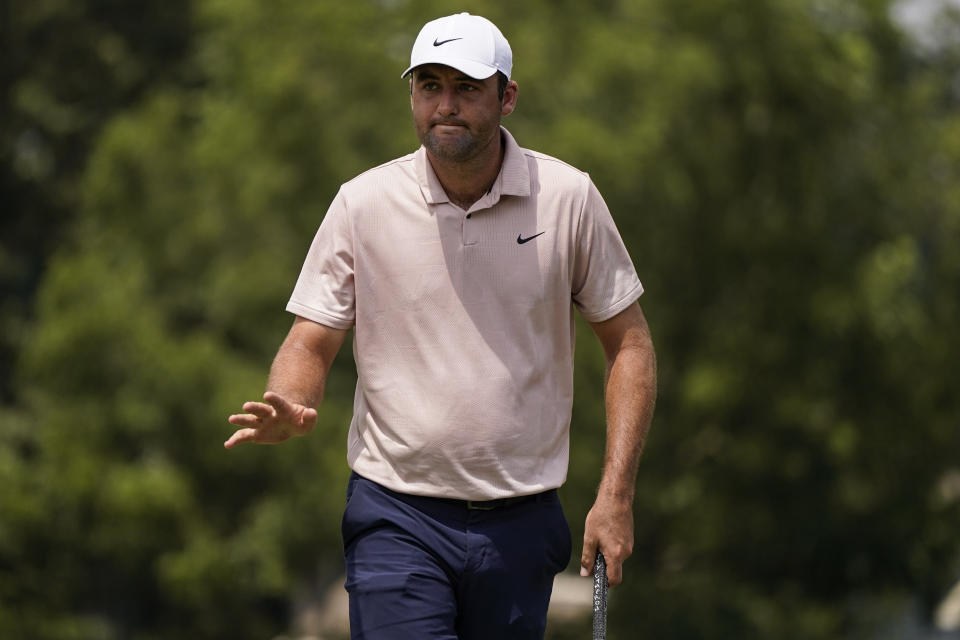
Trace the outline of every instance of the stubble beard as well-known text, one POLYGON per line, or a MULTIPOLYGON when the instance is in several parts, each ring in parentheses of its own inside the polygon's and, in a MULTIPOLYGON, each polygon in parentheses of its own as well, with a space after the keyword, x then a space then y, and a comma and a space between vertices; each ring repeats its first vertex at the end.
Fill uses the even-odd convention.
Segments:
MULTIPOLYGON (((434 125, 444 123, 431 123, 425 130, 419 132, 420 141, 433 157, 443 161, 461 163, 468 161, 476 157, 490 144, 491 136, 477 135, 468 128, 464 126, 462 133, 455 137, 438 135, 435 131, 434 125)), ((494 126, 499 131, 499 121, 494 126)))

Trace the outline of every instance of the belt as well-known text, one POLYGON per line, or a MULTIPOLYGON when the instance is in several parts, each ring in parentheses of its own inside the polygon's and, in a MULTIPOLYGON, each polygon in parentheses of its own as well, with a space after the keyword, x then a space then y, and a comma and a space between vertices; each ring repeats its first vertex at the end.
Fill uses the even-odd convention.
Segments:
POLYGON ((446 501, 462 506, 469 510, 487 511, 504 508, 530 501, 539 500, 557 493, 555 488, 541 493, 488 500, 470 500, 446 499, 446 501))

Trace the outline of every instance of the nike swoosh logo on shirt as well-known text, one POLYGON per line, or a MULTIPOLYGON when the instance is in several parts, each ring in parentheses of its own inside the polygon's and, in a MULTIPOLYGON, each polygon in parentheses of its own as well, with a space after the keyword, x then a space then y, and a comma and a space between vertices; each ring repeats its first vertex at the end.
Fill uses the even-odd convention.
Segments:
POLYGON ((517 241, 518 244, 523 244, 539 236, 544 234, 546 232, 541 232, 534 235, 530 236, 524 239, 521 234, 518 234, 517 241))
POLYGON ((433 46, 436 47, 440 46, 449 42, 459 40, 464 38, 461 37, 457 37, 459 38, 452 38, 441 41, 439 41, 435 38, 434 43, 433 41, 433 46))

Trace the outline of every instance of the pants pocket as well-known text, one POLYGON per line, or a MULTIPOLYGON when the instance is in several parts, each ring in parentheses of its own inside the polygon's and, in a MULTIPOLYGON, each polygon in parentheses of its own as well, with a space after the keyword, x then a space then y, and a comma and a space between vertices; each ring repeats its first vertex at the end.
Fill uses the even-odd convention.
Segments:
POLYGON ((572 537, 568 523, 559 500, 549 502, 544 504, 544 520, 547 524, 545 547, 547 552, 548 564, 554 575, 563 571, 569 564, 572 551, 572 537))

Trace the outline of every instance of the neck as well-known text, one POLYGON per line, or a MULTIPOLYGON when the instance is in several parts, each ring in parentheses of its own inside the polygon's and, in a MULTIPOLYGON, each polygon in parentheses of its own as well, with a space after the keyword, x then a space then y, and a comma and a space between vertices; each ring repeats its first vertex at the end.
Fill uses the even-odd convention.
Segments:
POLYGON ((490 190, 500 171, 504 155, 505 147, 499 134, 493 138, 491 144, 479 154, 470 160, 458 162, 448 161, 438 158, 427 150, 427 156, 435 173, 445 192, 452 202, 464 210, 467 210, 490 190))

